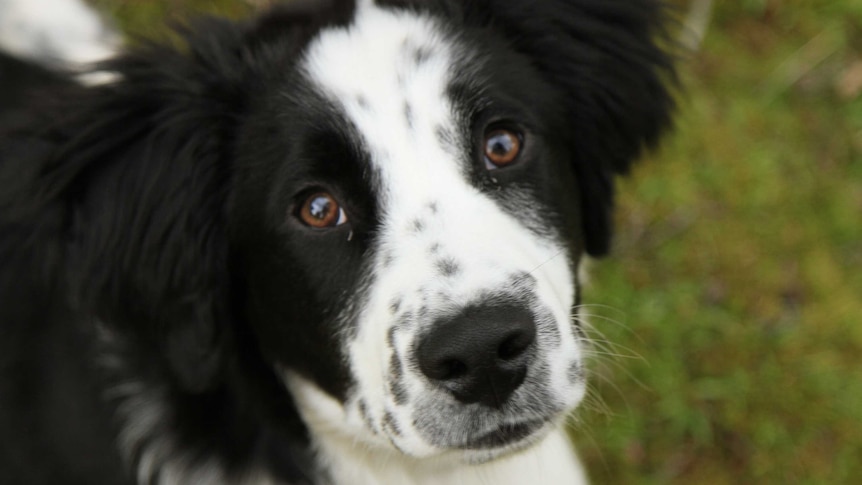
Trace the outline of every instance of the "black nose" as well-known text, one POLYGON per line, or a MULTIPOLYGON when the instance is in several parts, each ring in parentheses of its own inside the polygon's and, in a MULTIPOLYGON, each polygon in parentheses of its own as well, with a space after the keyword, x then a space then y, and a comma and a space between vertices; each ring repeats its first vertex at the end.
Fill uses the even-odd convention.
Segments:
POLYGON ((532 313, 526 308, 512 305, 470 306, 455 317, 435 322, 430 332, 422 337, 417 348, 417 358, 420 369, 431 380, 441 385, 463 403, 481 403, 498 409, 523 382, 532 354, 532 346, 536 336, 536 328, 532 313))

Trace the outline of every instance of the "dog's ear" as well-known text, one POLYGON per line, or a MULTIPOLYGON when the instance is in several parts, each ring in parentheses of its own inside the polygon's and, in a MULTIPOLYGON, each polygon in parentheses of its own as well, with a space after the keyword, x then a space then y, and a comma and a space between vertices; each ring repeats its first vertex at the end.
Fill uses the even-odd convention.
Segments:
POLYGON ((570 150, 576 174, 579 178, 586 251, 597 257, 608 252, 611 238, 611 213, 614 195, 614 175, 625 173, 644 148, 655 144, 659 136, 669 125, 673 102, 668 87, 675 79, 665 28, 666 12, 657 0, 536 0, 528 2, 514 2, 510 0, 469 0, 464 3, 464 16, 469 24, 493 29, 516 50, 530 58, 538 71, 561 95, 559 101, 567 114, 568 126, 559 127, 571 141, 570 150))
POLYGON ((225 215, 235 123, 245 108, 250 55, 242 50, 245 31, 231 23, 209 20, 195 28, 196 34, 185 33, 187 44, 177 48, 161 45, 143 45, 102 67, 117 76, 114 82, 80 91, 59 106, 56 121, 40 135, 58 147, 39 175, 38 206, 58 208, 67 240, 64 253, 67 264, 63 277, 72 294, 72 304, 96 316, 110 328, 141 345, 157 348, 175 382, 188 392, 203 392, 217 384, 221 374, 225 338, 232 325, 225 215))
POLYGON ((142 344, 157 347, 176 382, 188 392, 203 392, 218 384, 235 309, 231 307, 226 217, 234 142, 251 95, 260 92, 265 81, 281 72, 276 66, 290 61, 310 37, 309 22, 319 26, 346 22, 352 12, 353 0, 329 0, 330 13, 317 2, 302 1, 274 10, 245 24, 204 17, 178 27, 175 42, 166 44, 144 42, 99 69, 115 75, 115 80, 104 85, 75 91, 55 109, 56 119, 30 141, 50 144, 57 147, 37 178, 32 214, 59 220, 69 241, 63 251, 68 269, 60 276, 70 288, 73 305, 93 313, 110 326, 142 344))

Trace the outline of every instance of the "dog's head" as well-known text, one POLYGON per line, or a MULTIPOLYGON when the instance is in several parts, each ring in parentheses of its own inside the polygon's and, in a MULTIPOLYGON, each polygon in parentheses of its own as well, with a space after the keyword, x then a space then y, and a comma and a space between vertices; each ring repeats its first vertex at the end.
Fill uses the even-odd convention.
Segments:
POLYGON ((643 2, 535 2, 523 4, 478 1, 406 8, 362 3, 345 23, 316 31, 279 84, 260 96, 238 149, 241 160, 233 212, 249 279, 249 316, 267 356, 281 369, 306 418, 323 430, 423 457, 454 449, 480 460, 532 442, 578 403, 585 391, 581 334, 575 317, 578 294, 577 270, 584 251, 599 255, 607 248, 611 179, 664 122, 667 99, 655 73, 664 60, 649 42, 651 5, 643 2))
POLYGON ((169 361, 185 388, 196 391, 216 385, 231 333, 241 333, 283 379, 317 436, 342 437, 420 457, 450 453, 469 460, 483 460, 534 442, 584 395, 583 340, 575 315, 579 298, 577 273, 583 254, 603 255, 609 246, 613 180, 668 123, 670 100, 661 78, 670 70, 668 58, 653 40, 659 33, 660 8, 651 0, 427 1, 334 2, 324 9, 316 2, 296 2, 241 30, 213 24, 192 35, 189 54, 151 52, 119 63, 123 80, 111 88, 116 113, 131 113, 121 100, 134 99, 139 112, 109 120, 125 134, 123 150, 134 152, 133 188, 114 197, 133 198, 134 212, 154 211, 149 220, 171 219, 163 229, 125 247, 106 247, 99 264, 134 253, 126 284, 103 278, 103 288, 178 302, 176 307, 154 310, 169 361), (171 274, 170 292, 158 286, 158 270, 171 274))

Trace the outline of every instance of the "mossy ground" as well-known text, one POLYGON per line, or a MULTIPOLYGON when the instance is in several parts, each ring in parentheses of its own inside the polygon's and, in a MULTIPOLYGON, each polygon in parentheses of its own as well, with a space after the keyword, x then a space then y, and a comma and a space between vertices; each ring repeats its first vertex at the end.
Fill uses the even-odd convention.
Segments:
POLYGON ((851 484, 862 474, 862 142, 862 1, 754 1, 716 2, 715 16, 701 50, 681 65, 684 87, 676 132, 621 185, 616 250, 612 258, 597 265, 585 301, 597 303, 593 325, 603 343, 596 357, 595 410, 581 415, 574 431, 597 483, 760 484, 851 484))

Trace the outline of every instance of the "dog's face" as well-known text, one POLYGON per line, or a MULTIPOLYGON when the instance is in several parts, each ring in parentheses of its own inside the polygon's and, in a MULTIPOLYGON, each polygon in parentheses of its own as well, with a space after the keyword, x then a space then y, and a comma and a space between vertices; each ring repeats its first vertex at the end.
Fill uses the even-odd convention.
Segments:
POLYGON ((251 320, 269 358, 281 370, 307 421, 355 438, 422 457, 457 449, 474 461, 533 442, 583 397, 582 342, 572 315, 577 296, 576 272, 582 249, 577 183, 561 136, 569 136, 553 89, 538 76, 526 58, 494 44, 494 38, 482 42, 448 31, 432 16, 373 8, 360 9, 352 25, 322 30, 309 45, 287 82, 263 95, 240 152, 248 155, 241 170, 255 174, 240 183, 236 217, 248 249, 251 320))

